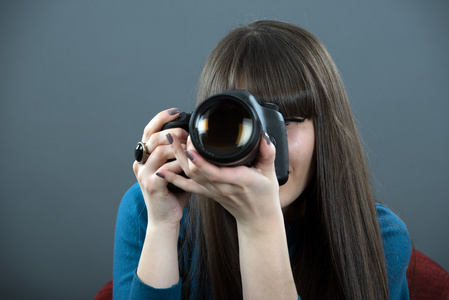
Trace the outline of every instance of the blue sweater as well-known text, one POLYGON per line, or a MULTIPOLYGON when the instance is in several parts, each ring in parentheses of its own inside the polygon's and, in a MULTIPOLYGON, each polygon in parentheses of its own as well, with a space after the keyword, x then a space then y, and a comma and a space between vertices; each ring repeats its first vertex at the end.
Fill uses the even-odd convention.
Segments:
MULTIPOLYGON (((155 289, 145 284, 138 279, 136 272, 146 232, 147 222, 147 212, 144 200, 139 185, 135 184, 127 192, 122 200, 117 217, 114 248, 113 291, 114 299, 181 299, 181 291, 182 281, 168 289, 155 289)), ((379 224, 382 236, 387 268, 390 299, 409 299, 406 272, 411 253, 411 243, 406 226, 393 212, 384 205, 376 204, 379 224)))

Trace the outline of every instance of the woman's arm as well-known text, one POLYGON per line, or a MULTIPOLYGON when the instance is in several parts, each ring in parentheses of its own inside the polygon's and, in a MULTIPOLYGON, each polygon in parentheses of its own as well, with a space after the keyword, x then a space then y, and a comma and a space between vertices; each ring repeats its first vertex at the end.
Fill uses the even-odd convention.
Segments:
POLYGON ((387 270, 390 299, 409 299, 409 286, 408 288, 406 273, 410 259, 412 247, 411 240, 406 226, 402 220, 388 208, 381 204, 376 204, 379 225, 382 237, 387 270))
POLYGON ((138 266, 137 273, 138 278, 143 282, 155 288, 162 289, 169 288, 175 285, 179 282, 178 254, 177 248, 179 233, 179 226, 168 226, 164 227, 160 226, 154 226, 149 224, 146 231, 146 234, 138 266))
POLYGON ((155 116, 145 128, 142 138, 150 154, 144 165, 134 161, 133 169, 142 191, 147 210, 148 220, 145 238, 137 270, 137 275, 142 282, 155 288, 169 288, 179 282, 179 273, 177 248, 180 222, 184 208, 190 196, 187 192, 174 194, 168 190, 167 184, 162 175, 156 172, 161 166, 178 173, 182 170, 177 161, 166 162, 175 159, 169 145, 170 141, 166 137, 168 131, 178 138, 180 142, 185 144, 188 134, 185 130, 178 128, 160 132, 162 126, 168 122, 173 120, 178 116, 179 110, 166 110, 155 116))
MULTIPOLYGON (((190 196, 187 192, 175 194, 168 190, 166 181, 158 174, 156 174, 156 170, 163 166, 168 170, 179 173, 183 171, 177 161, 173 161, 174 157, 166 137, 168 132, 175 136, 185 145, 188 134, 184 129, 176 128, 161 132, 162 125, 178 117, 179 110, 166 110, 155 116, 146 126, 141 140, 145 145, 147 151, 151 153, 145 163, 134 162, 133 169, 138 181, 144 204, 144 208, 138 214, 146 214, 146 228, 139 228, 139 242, 140 252, 138 256, 137 270, 133 275, 131 286, 123 289, 129 291, 128 295, 124 294, 121 298, 140 298, 155 290, 168 289, 179 284, 179 273, 177 249, 180 223, 183 214, 183 210, 190 196)), ((126 261, 127 251, 136 252, 133 237, 124 236, 123 240, 117 239, 116 244, 122 251, 126 259, 121 259, 121 264, 129 264, 135 266, 136 254, 129 258, 133 261, 126 261), (122 242, 122 245, 117 244, 122 242)), ((132 227, 138 225, 132 221, 128 224, 117 223, 117 226, 128 226, 132 227)), ((118 227, 118 230, 129 231, 130 229, 118 227)), ((128 218, 138 217, 132 214, 128 218)))
POLYGON ((240 266, 242 277, 243 291, 244 299, 298 299, 296 288, 291 269, 287 244, 285 229, 282 215, 277 218, 263 220, 253 228, 243 226, 238 224, 238 233, 240 257, 240 266))
POLYGON ((241 276, 242 274, 243 294, 245 299, 294 299, 298 298, 290 264, 282 211, 279 196, 279 189, 274 166, 275 149, 268 139, 261 138, 258 161, 251 168, 242 166, 229 168, 221 168, 209 163, 196 152, 188 141, 188 151, 186 154, 175 136, 172 144, 173 152, 189 179, 184 178, 163 167, 157 171, 165 176, 166 180, 187 191, 198 194, 204 195, 218 202, 235 217, 237 223, 239 243, 241 276))
POLYGON ((135 184, 126 193, 121 202, 117 217, 114 244, 114 266, 113 291, 114 299, 180 299, 181 295, 181 282, 167 289, 157 289, 142 282, 137 276, 136 272, 141 254, 146 235, 147 221, 147 217, 146 206, 139 185, 135 184))

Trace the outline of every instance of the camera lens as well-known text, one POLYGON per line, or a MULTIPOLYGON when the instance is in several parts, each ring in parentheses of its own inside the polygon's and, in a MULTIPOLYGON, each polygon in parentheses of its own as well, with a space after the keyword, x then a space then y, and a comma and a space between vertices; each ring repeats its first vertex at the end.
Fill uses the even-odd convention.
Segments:
POLYGON ((252 110, 244 103, 228 98, 224 98, 210 101, 197 109, 195 116, 193 116, 194 133, 192 135, 192 140, 197 150, 209 160, 218 164, 232 165, 252 163, 246 160, 254 159, 254 150, 258 144, 260 136, 258 119, 254 117, 252 110))
POLYGON ((253 121, 250 117, 248 112, 241 106, 231 102, 232 103, 222 103, 212 106, 201 115, 197 121, 197 127, 199 139, 200 142, 204 147, 218 155, 228 155, 240 151, 248 142, 251 136, 253 129, 253 121))

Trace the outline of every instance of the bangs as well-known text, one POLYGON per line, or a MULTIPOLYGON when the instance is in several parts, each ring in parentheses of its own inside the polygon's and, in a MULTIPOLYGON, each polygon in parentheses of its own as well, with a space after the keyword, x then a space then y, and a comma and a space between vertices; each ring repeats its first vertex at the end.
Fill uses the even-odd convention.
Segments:
POLYGON ((263 28, 236 30, 229 36, 224 38, 212 52, 202 74, 198 96, 198 100, 207 98, 213 94, 235 89, 245 89, 253 95, 260 104, 269 103, 275 103, 284 117, 290 117, 313 118, 316 114, 316 104, 319 98, 315 87, 312 73, 306 59, 309 51, 301 47, 300 38, 295 34, 278 34, 274 32, 267 33, 263 28))
POLYGON ((255 97, 259 104, 270 103, 276 104, 279 108, 280 112, 284 118, 291 118, 295 117, 306 118, 311 118, 315 117, 314 101, 312 99, 312 94, 307 91, 300 91, 296 93, 286 94, 279 95, 279 94, 274 95, 262 94, 252 91, 250 87, 246 89, 255 97))
POLYGON ((234 74, 238 84, 234 84, 236 87, 248 90, 257 100, 260 104, 269 103, 273 103, 277 105, 281 113, 285 117, 295 117, 310 118, 315 116, 314 93, 306 79, 308 75, 304 73, 305 66, 303 66, 300 51, 284 40, 280 41, 260 35, 251 38, 238 60, 238 66, 234 74))

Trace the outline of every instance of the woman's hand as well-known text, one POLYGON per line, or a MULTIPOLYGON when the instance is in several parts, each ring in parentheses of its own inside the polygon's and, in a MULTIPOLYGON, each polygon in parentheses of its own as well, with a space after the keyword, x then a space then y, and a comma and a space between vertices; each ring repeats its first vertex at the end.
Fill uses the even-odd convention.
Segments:
POLYGON ((179 279, 178 252, 177 246, 179 234, 180 221, 182 217, 183 210, 190 196, 189 192, 174 194, 167 189, 167 181, 155 172, 162 167, 174 173, 181 173, 182 169, 177 160, 166 162, 175 158, 166 137, 167 132, 176 137, 179 143, 179 147, 184 148, 187 140, 188 134, 185 130, 177 128, 161 131, 163 125, 176 119, 180 110, 172 109, 160 112, 146 125, 141 141, 146 144, 146 149, 150 154, 144 165, 134 161, 133 169, 140 186, 146 204, 148 219, 146 234, 137 270, 137 275, 141 281, 155 288, 168 288, 178 283, 179 279))
POLYGON ((252 167, 218 167, 210 163, 200 156, 188 139, 186 152, 177 137, 168 135, 167 137, 170 142, 174 155, 190 180, 178 175, 164 166, 159 169, 158 173, 163 174, 166 180, 187 191, 198 194, 204 195, 215 200, 236 218, 237 226, 237 231, 239 243, 240 267, 243 289, 244 299, 297 299, 297 293, 290 265, 284 222, 279 197, 279 188, 274 166, 275 148, 266 135, 261 136, 258 159, 252 167))
POLYGON ((145 163, 141 164, 134 162, 133 169, 143 194, 148 212, 148 226, 178 226, 181 218, 183 210, 190 196, 189 193, 179 193, 175 194, 170 192, 167 187, 167 183, 156 171, 163 166, 167 170, 174 173, 180 173, 182 169, 177 160, 172 160, 175 158, 166 137, 167 133, 176 137, 180 148, 185 148, 188 134, 184 129, 176 128, 161 131, 163 125, 176 119, 179 115, 179 110, 175 109, 171 109, 160 112, 145 127, 141 141, 146 144, 147 151, 149 151, 150 155, 145 163), (174 161, 167 162, 169 159, 174 161))
POLYGON ((250 229, 263 230, 263 225, 274 218, 278 220, 283 218, 279 198, 279 188, 274 166, 275 148, 266 135, 261 135, 258 159, 252 167, 241 166, 235 167, 219 167, 205 160, 194 148, 189 138, 187 145, 187 152, 182 146, 182 141, 176 136, 168 136, 174 155, 189 179, 183 177, 163 166, 157 172, 164 176, 166 180, 187 191, 206 196, 218 202, 236 218, 238 225, 250 229))

